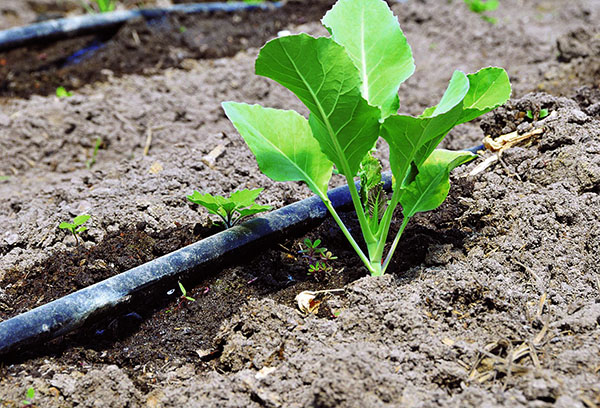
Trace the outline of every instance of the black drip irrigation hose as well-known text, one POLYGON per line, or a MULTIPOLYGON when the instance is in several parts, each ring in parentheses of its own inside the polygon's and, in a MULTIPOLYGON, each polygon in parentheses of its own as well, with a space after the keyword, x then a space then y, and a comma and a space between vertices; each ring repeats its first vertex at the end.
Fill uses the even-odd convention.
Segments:
POLYGON ((209 12, 229 12, 259 10, 270 10, 281 7, 285 2, 265 2, 258 3, 226 2, 180 4, 165 8, 140 9, 93 14, 57 19, 9 29, 0 31, 0 51, 28 44, 36 41, 65 38, 85 33, 94 32, 122 24, 129 20, 140 17, 149 20, 162 17, 174 13, 182 13, 189 14, 209 12))

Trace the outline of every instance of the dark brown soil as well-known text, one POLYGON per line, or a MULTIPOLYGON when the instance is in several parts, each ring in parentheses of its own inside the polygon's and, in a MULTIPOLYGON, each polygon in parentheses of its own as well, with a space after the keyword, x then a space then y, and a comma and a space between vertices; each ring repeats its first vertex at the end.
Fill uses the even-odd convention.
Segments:
POLYGON ((280 9, 268 11, 171 15, 147 21, 143 19, 128 22, 114 29, 108 29, 101 33, 55 42, 34 44, 0 53, 0 97, 28 97, 33 94, 44 95, 53 94, 59 86, 74 90, 97 81, 105 81, 111 77, 134 73, 152 74, 169 67, 186 67, 185 60, 231 56, 239 51, 251 47, 259 47, 289 24, 301 24, 312 21, 318 21, 335 1, 329 0, 305 2, 290 2, 280 9))

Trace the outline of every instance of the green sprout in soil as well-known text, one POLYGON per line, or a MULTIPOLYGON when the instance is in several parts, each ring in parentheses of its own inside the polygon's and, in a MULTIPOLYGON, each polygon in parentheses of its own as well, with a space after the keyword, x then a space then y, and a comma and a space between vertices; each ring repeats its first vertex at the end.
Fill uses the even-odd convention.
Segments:
POLYGON ((6 176, 2 175, 0 177, 0 182, 6 181, 10 180, 10 176, 6 176))
POLYGON ((79 244, 79 240, 78 238, 79 234, 87 230, 88 228, 82 225, 89 220, 91 216, 86 214, 82 214, 74 218, 72 223, 66 222, 61 222, 59 225, 59 229, 68 229, 72 233, 76 240, 77 244, 79 244))
POLYGON ((96 163, 96 159, 98 151, 100 148, 102 144, 102 139, 99 137, 97 137, 94 147, 92 155, 92 157, 86 161, 86 168, 89 169, 96 163))
POLYGON ((242 219, 255 214, 271 210, 272 206, 255 204, 255 200, 264 189, 260 188, 259 189, 249 190, 246 189, 237 191, 231 194, 229 198, 218 195, 212 195, 208 193, 202 194, 196 191, 191 195, 187 196, 188 200, 204 207, 212 214, 217 215, 221 218, 226 228, 230 228, 238 224, 242 219))
POLYGON ((187 295, 187 291, 183 285, 180 281, 178 281, 178 285, 180 289, 181 293, 181 295, 178 300, 177 304, 173 310, 167 310, 166 313, 174 312, 175 311, 179 310, 184 303, 184 302, 188 301, 189 302, 194 302, 197 300, 196 299, 187 295))
MULTIPOLYGON (((97 6, 99 12, 103 13, 107 12, 114 11, 116 7, 116 0, 92 0, 97 6)), ((92 14, 96 12, 85 0, 81 0, 82 5, 88 13, 92 14)))
POLYGON ((59 86, 56 90, 56 96, 59 98, 64 98, 72 96, 72 92, 67 91, 65 87, 61 86, 59 86))
POLYGON ((308 269, 308 275, 313 276, 318 281, 324 280, 329 273, 333 270, 333 267, 330 265, 331 261, 338 259, 338 258, 325 248, 318 246, 322 243, 320 239, 316 239, 314 242, 307 238, 304 241, 306 248, 299 251, 303 258, 307 259, 309 264, 308 269))
POLYGON ((35 391, 33 387, 27 389, 26 394, 25 400, 21 401, 21 404, 23 404, 23 406, 29 406, 33 405, 33 400, 35 396, 35 391))
POLYGON ((481 15, 481 18, 488 22, 493 24, 497 23, 497 19, 489 16, 482 14, 489 11, 493 11, 497 9, 499 5, 499 0, 464 0, 465 4, 469 7, 470 10, 476 13, 481 15))
POLYGON ((541 109, 536 113, 538 114, 535 113, 531 110, 527 110, 526 114, 527 118, 528 118, 532 120, 540 120, 548 116, 550 114, 549 113, 548 109, 541 109))
POLYGON ((306 106, 310 112, 309 120, 294 111, 274 109, 234 102, 223 102, 225 112, 254 154, 263 173, 275 181, 304 181, 313 192, 319 196, 364 264, 372 275, 382 275, 388 267, 399 240, 409 221, 415 214, 435 209, 443 203, 449 192, 449 174, 452 169, 477 157, 471 152, 435 149, 454 126, 470 121, 498 107, 509 98, 511 91, 509 79, 503 68, 489 67, 468 75, 458 70, 453 73, 447 89, 438 104, 428 108, 418 117, 397 114, 399 107, 398 91, 401 83, 411 76, 415 68, 411 49, 394 15, 383 0, 339 0, 322 20, 332 37, 315 38, 306 34, 292 35, 271 40, 263 46, 255 63, 256 74, 275 80, 293 92, 306 106), (347 182, 366 248, 365 253, 343 222, 327 196, 327 190, 334 165, 347 182), (380 169, 370 154, 380 137, 389 144, 393 192, 389 198, 381 189, 380 169), (384 253, 395 210, 400 204, 404 218, 385 258, 384 253), (355 178, 359 174, 363 182, 361 193, 355 184, 355 178))

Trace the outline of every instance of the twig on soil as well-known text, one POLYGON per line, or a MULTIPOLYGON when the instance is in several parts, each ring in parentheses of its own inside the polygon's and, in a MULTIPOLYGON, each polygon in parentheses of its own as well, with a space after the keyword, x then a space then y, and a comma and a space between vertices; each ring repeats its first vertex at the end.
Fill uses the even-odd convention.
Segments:
POLYGON ((146 156, 148 155, 151 145, 153 137, 153 132, 156 131, 164 129, 166 126, 162 125, 161 126, 149 127, 147 128, 146 133, 146 140, 143 155, 146 156))
POLYGON ((211 169, 214 168, 217 159, 225 152, 227 144, 218 144, 212 151, 206 155, 202 157, 201 161, 207 166, 211 168, 211 169))
POLYGON ((146 133, 146 140, 144 149, 143 154, 145 156, 147 156, 152 142, 152 128, 148 127, 146 133))

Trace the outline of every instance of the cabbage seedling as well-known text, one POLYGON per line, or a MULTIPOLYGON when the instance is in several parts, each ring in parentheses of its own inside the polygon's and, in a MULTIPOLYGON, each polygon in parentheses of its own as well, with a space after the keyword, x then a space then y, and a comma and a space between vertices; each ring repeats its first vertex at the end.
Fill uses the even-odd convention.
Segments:
POLYGON ((64 222, 59 223, 59 229, 66 229, 70 231, 75 238, 77 243, 79 243, 78 236, 81 233, 87 230, 88 228, 82 225, 92 217, 89 215, 83 214, 74 218, 72 223, 64 222))
POLYGON ((388 266, 406 225, 416 213, 437 209, 449 194, 449 171, 477 156, 467 151, 435 150, 438 145, 455 125, 467 122, 498 107, 510 97, 511 89, 508 76, 503 68, 489 67, 472 74, 455 71, 439 103, 416 117, 398 114, 400 84, 412 75, 415 68, 411 50, 395 16, 383 0, 341 0, 321 19, 331 36, 316 38, 303 34, 281 37, 264 44, 255 63, 256 73, 274 80, 292 91, 311 111, 308 119, 294 111, 274 109, 234 102, 223 102, 225 112, 256 157, 261 171, 275 181, 304 181, 313 192, 319 196, 364 264, 372 275, 382 275, 388 266), (362 249, 342 221, 326 195, 334 165, 347 182, 366 248, 362 249), (381 167, 370 155, 380 137, 388 143, 393 181, 393 194, 388 198, 380 189, 381 167), (383 255, 394 211, 400 204, 403 215, 402 223, 384 259, 383 255), (355 186, 355 177, 360 174, 362 184, 361 191, 355 186))
POLYGON ((245 189, 232 193, 229 198, 218 195, 212 195, 208 193, 202 194, 196 191, 191 195, 187 196, 188 200, 204 207, 212 214, 218 215, 223 221, 226 228, 231 228, 240 222, 244 218, 262 212, 271 210, 272 207, 267 205, 259 205, 254 202, 264 189, 260 188, 259 189, 249 190, 245 189))

